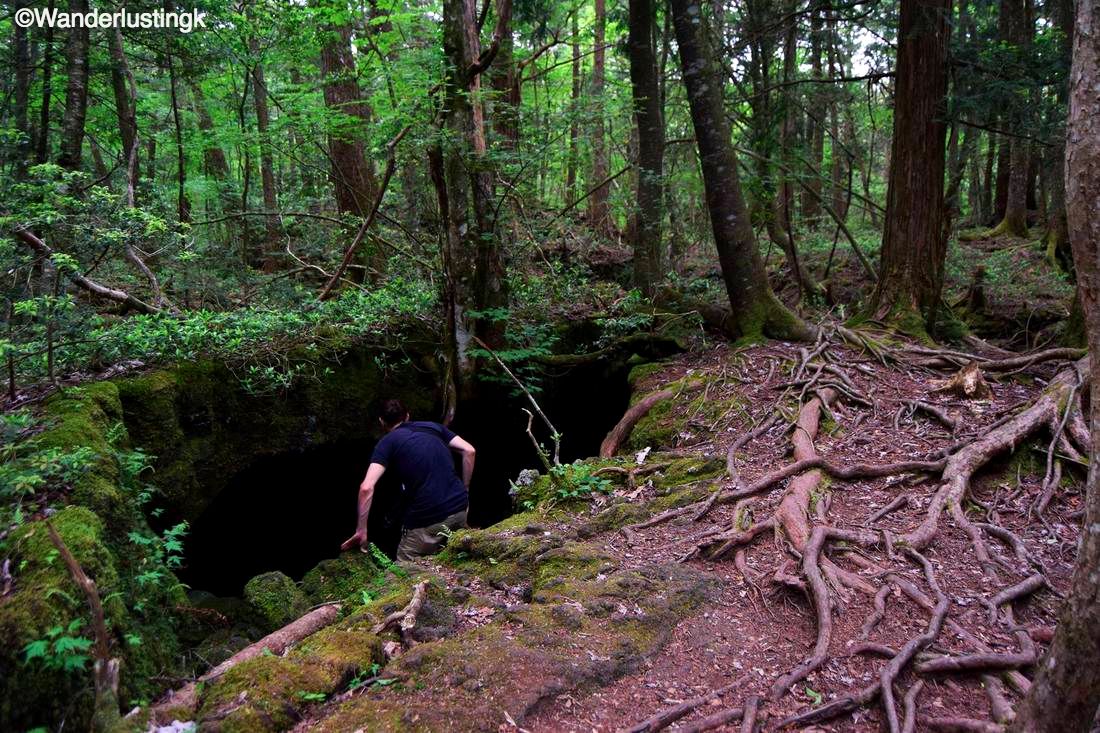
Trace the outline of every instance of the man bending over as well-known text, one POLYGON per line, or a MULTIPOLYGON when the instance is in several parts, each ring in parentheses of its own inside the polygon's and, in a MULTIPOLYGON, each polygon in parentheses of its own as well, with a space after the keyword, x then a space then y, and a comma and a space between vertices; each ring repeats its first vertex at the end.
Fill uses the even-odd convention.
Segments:
POLYGON ((387 469, 394 472, 401 485, 402 537, 397 550, 397 560, 404 561, 435 554, 442 550, 450 530, 466 527, 469 485, 475 462, 475 447, 441 424, 424 421, 411 422, 406 407, 398 399, 390 399, 383 404, 380 421, 386 434, 376 446, 359 492, 357 529, 354 535, 342 544, 342 551, 358 546, 365 551, 369 546, 367 534, 368 518, 376 484, 387 469), (462 476, 460 480, 455 471, 452 451, 462 454, 462 476))

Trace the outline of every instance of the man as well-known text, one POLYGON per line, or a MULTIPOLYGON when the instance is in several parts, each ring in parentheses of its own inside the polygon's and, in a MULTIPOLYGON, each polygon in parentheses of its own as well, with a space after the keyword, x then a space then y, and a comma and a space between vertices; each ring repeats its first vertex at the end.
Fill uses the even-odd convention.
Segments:
POLYGON ((386 434, 375 447, 368 469, 359 491, 357 531, 340 548, 345 551, 358 545, 364 551, 368 548, 367 523, 376 484, 387 470, 394 472, 402 486, 401 500, 403 533, 397 552, 397 560, 406 561, 438 553, 444 546, 450 531, 466 526, 469 485, 475 462, 475 447, 441 424, 423 421, 411 422, 409 412, 398 399, 384 402, 379 420, 386 434), (462 479, 455 472, 452 451, 462 455, 462 479))

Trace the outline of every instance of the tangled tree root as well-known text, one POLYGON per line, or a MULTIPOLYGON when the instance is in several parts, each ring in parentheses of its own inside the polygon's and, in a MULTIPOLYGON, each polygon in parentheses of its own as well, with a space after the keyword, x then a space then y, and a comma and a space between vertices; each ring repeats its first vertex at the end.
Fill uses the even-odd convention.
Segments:
POLYGON ((803 348, 782 394, 798 396, 799 411, 790 436, 792 461, 744 484, 737 469, 736 452, 780 422, 779 408, 736 441, 727 452, 728 483, 703 501, 667 511, 628 529, 639 530, 685 516, 699 522, 717 506, 735 504, 732 525, 704 532, 681 560, 718 560, 731 556, 747 584, 756 591, 760 575, 749 569, 744 552, 760 535, 775 534, 792 556, 780 562, 771 581, 798 591, 810 601, 816 622, 816 639, 804 659, 772 682, 764 700, 749 696, 743 704, 688 724, 683 730, 700 730, 741 720, 752 731, 770 706, 828 661, 835 607, 844 603, 846 588, 870 595, 874 607, 860 628, 860 642, 849 647, 850 654, 871 654, 887 658, 873 684, 781 720, 776 728, 804 727, 828 721, 879 701, 885 726, 892 733, 915 731, 922 680, 914 680, 903 693, 897 683, 903 672, 926 676, 961 672, 981 674, 994 723, 960 718, 926 719, 925 724, 940 730, 998 730, 1014 716, 1004 685, 1023 695, 1031 684, 1022 671, 1034 664, 1039 654, 1032 636, 1043 632, 1015 625, 1011 603, 1051 587, 1044 568, 1016 534, 1001 525, 995 507, 986 507, 987 521, 973 522, 964 511, 974 475, 999 455, 1011 453, 1041 430, 1050 431, 1046 476, 1033 508, 1041 516, 1053 498, 1062 467, 1055 450, 1072 460, 1089 442, 1079 392, 1089 368, 1080 350, 1052 349, 1031 354, 984 358, 963 352, 911 347, 896 350, 848 329, 836 329, 840 337, 870 351, 880 362, 953 369, 969 364, 984 371, 1008 375, 1049 361, 1079 359, 1059 372, 1035 400, 1015 407, 976 434, 942 407, 917 400, 905 403, 895 417, 895 424, 919 411, 928 415, 955 436, 963 432, 952 446, 926 459, 882 464, 839 463, 817 453, 814 445, 822 415, 848 406, 879 411, 874 397, 864 393, 842 364, 831 357, 828 335, 821 336, 812 348, 803 348), (995 650, 949 615, 951 604, 930 561, 922 554, 938 538, 944 513, 967 538, 977 564, 988 579, 997 582, 1003 569, 995 562, 985 537, 997 539, 1017 558, 1019 568, 1000 560, 1004 568, 1029 574, 985 600, 989 623, 1016 638, 1016 651, 995 650), (828 498, 815 494, 824 474, 839 481, 896 476, 907 472, 940 477, 918 524, 904 531, 888 531, 876 523, 914 502, 909 492, 897 496, 855 528, 839 526, 828 520, 828 498), (892 591, 904 595, 929 614, 924 629, 897 648, 869 640, 888 613, 887 602, 892 591), (775 509, 766 516, 753 519, 747 501, 786 482, 775 509), (968 652, 928 655, 928 650, 946 629, 971 648, 968 652), (927 591, 891 566, 903 556, 920 567, 927 591), (865 574, 845 570, 831 556, 829 549, 840 542, 845 546, 842 556, 856 564, 865 574), (884 552, 888 562, 882 567, 860 552, 874 548, 884 552))

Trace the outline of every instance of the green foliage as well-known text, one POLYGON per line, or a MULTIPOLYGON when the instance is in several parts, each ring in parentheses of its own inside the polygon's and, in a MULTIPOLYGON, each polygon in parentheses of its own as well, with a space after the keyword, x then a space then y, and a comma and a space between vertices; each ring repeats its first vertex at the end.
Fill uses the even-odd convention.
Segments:
POLYGON ((44 638, 29 642, 24 649, 24 663, 39 662, 47 668, 71 672, 84 670, 90 660, 88 652, 93 644, 92 640, 78 633, 84 625, 83 619, 75 619, 66 626, 54 626, 47 630, 44 638))
POLYGON ((591 465, 580 463, 552 466, 551 475, 553 490, 553 500, 558 501, 583 500, 591 499, 594 495, 610 493, 613 487, 611 480, 594 475, 596 469, 591 465))
POLYGON ((0 414, 0 518, 0 527, 19 526, 30 513, 45 508, 51 495, 64 490, 88 470, 96 459, 94 451, 86 446, 68 449, 52 446, 43 446, 37 436, 41 426, 28 410, 18 410, 0 414))

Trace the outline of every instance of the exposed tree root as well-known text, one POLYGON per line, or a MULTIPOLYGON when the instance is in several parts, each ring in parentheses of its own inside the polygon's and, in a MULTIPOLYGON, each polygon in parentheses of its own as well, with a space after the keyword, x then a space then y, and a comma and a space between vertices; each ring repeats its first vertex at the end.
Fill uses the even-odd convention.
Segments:
POLYGON ((666 709, 647 719, 627 729, 627 733, 654 733, 665 728, 689 714, 698 708, 744 684, 748 677, 746 674, 730 684, 666 709))
POLYGON ((602 458, 610 458, 617 454, 621 446, 629 437, 635 425, 657 404, 682 394, 689 393, 704 386, 704 381, 693 381, 674 389, 670 388, 661 390, 647 395, 630 407, 619 421, 608 433, 601 444, 599 455, 602 458))

